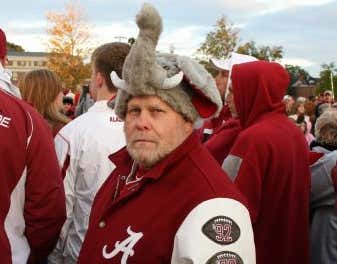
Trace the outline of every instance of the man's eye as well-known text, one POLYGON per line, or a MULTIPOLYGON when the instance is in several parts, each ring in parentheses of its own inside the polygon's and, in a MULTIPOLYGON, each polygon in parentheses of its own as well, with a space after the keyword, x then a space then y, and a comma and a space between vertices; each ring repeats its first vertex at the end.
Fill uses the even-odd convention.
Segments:
POLYGON ((164 112, 162 109, 158 108, 152 108, 151 111, 155 113, 159 113, 164 112))
POLYGON ((140 112, 140 109, 136 108, 130 108, 132 109, 128 109, 127 112, 129 114, 136 114, 140 112))

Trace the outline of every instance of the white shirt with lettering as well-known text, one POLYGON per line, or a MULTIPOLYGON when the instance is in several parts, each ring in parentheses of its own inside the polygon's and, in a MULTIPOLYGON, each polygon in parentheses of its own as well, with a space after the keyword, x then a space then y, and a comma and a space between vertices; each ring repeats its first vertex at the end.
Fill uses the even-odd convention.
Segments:
POLYGON ((97 191, 114 169, 115 165, 108 159, 109 155, 119 150, 125 146, 125 139, 123 131, 123 123, 116 115, 113 109, 107 106, 107 100, 97 102, 85 113, 75 119, 62 128, 55 138, 55 145, 60 167, 66 171, 64 182, 66 197, 67 215, 67 219, 62 229, 59 241, 55 249, 48 259, 50 263, 61 263, 62 259, 66 263, 76 263, 88 226, 89 217, 93 200, 97 191))

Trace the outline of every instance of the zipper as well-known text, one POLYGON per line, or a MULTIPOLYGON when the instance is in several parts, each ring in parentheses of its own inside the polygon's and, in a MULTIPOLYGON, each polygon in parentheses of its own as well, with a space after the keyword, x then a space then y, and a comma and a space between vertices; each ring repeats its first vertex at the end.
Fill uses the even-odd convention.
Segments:
POLYGON ((121 174, 120 176, 119 174, 117 184, 115 189, 114 198, 113 196, 113 201, 114 203, 116 199, 118 194, 119 188, 121 174))

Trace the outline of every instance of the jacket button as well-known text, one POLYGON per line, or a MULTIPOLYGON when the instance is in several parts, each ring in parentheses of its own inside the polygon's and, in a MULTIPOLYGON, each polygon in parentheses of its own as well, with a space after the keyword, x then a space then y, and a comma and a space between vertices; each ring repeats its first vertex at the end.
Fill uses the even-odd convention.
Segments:
POLYGON ((100 229, 101 228, 104 228, 106 226, 106 222, 104 221, 100 221, 98 225, 100 229))

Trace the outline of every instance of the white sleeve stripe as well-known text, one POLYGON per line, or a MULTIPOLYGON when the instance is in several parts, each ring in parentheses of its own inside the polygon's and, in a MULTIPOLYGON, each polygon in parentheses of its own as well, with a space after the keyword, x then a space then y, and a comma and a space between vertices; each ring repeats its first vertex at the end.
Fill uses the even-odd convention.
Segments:
POLYGON ((222 166, 223 170, 227 173, 230 179, 234 182, 238 174, 242 161, 243 160, 239 157, 231 154, 227 156, 227 157, 223 162, 222 166))
POLYGON ((30 248, 27 239, 24 234, 25 228, 24 210, 25 192, 25 188, 27 172, 27 167, 25 167, 19 180, 15 187, 11 193, 10 198, 10 207, 5 219, 4 224, 5 231, 9 241, 12 258, 12 263, 15 264, 26 263, 30 252, 30 248))
POLYGON ((27 139, 26 149, 27 149, 29 145, 33 134, 34 128, 33 121, 31 116, 29 112, 26 112, 28 117, 29 117, 29 118, 31 125, 31 132, 27 139))

